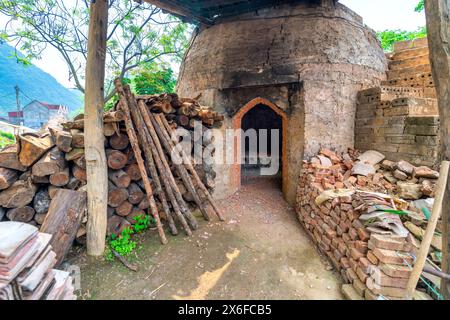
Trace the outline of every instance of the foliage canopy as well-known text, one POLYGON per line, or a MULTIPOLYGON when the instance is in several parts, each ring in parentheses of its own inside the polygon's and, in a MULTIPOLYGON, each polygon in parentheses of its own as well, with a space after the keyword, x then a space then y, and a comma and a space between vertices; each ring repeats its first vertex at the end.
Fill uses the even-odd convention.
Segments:
MULTIPOLYGON (((0 0, 0 12, 9 19, 0 33, 0 38, 14 44, 16 49, 25 53, 25 58, 16 53, 17 59, 26 64, 36 58, 40 58, 44 50, 48 47, 52 47, 57 50, 66 63, 69 69, 69 77, 80 91, 84 93, 84 77, 87 54, 87 42, 90 0, 0 0)), ((107 101, 115 94, 113 79, 117 77, 122 79, 129 75, 131 71, 154 62, 166 62, 169 58, 173 60, 180 60, 188 44, 189 26, 176 18, 162 13, 161 9, 142 1, 126 0, 109 0, 109 15, 107 41, 105 93, 107 101)))

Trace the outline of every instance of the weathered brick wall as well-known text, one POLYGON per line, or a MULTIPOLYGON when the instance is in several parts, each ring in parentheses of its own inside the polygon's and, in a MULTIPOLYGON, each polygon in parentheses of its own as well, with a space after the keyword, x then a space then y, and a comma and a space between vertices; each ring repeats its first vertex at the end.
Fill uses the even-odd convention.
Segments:
MULTIPOLYGON (((226 124, 232 125, 236 112, 253 99, 261 97, 270 101, 288 115, 287 142, 287 168, 289 180, 284 195, 291 203, 295 201, 295 190, 302 159, 318 152, 321 146, 330 147, 343 151, 354 145, 354 126, 357 91, 377 85, 386 79, 387 60, 374 32, 366 27, 360 17, 344 6, 329 0, 324 0, 321 5, 292 4, 276 6, 220 21, 211 27, 203 29, 194 37, 181 68, 177 91, 182 96, 201 96, 200 102, 228 115, 226 124), (291 88, 297 88, 295 93, 291 88)), ((225 197, 237 191, 228 178, 233 175, 229 165, 217 169, 218 177, 216 196, 225 197)))
POLYGON ((355 148, 361 150, 377 150, 385 154, 387 158, 397 161, 403 159, 417 165, 435 166, 438 160, 439 132, 439 120, 436 100, 427 98, 411 98, 406 96, 420 96, 421 89, 407 88, 400 88, 378 87, 359 92, 355 126, 355 148))

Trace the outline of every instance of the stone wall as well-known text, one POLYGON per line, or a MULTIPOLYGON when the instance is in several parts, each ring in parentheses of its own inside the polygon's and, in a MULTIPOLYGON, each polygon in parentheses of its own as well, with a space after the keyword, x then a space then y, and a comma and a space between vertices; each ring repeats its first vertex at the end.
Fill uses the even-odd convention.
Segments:
MULTIPOLYGON (((378 84, 385 79, 386 59, 373 31, 365 27, 361 18, 341 4, 336 4, 331 0, 326 0, 320 5, 295 4, 278 6, 220 21, 214 26, 200 30, 193 38, 181 69, 177 91, 182 96, 201 96, 200 101, 225 114, 228 119, 225 123, 231 128, 236 124, 235 117, 239 110, 254 99, 261 98, 271 102, 287 115, 286 154, 287 163, 283 188, 286 199, 292 203, 295 198, 295 190, 302 159, 317 153, 321 146, 330 147, 343 151, 354 145, 354 126, 357 91, 378 84)), ((225 165, 215 171, 222 173, 218 175, 216 197, 226 197, 241 187, 236 166, 225 165)))

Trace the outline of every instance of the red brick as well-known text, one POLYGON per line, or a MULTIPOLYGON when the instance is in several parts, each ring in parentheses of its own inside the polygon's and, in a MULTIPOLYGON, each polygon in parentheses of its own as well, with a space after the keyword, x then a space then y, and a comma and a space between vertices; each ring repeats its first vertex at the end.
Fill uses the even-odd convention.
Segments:
POLYGON ((364 254, 363 254, 356 249, 357 248, 352 247, 351 249, 350 247, 350 254, 352 258, 358 261, 360 258, 364 257, 364 254))
POLYGON ((386 264, 391 264, 404 265, 405 261, 409 264, 413 264, 413 258, 410 256, 397 251, 375 248, 373 251, 373 253, 377 258, 380 262, 382 262, 386 264))
POLYGON ((393 277, 409 279, 410 276, 412 271, 409 267, 405 266, 397 265, 385 264, 381 263, 380 266, 381 271, 382 271, 387 275, 393 277))
POLYGON ((358 233, 356 229, 352 228, 350 228, 348 232, 349 235, 352 240, 354 240, 358 239, 358 233))
POLYGON ((357 231, 358 235, 360 240, 364 241, 368 241, 370 237, 370 234, 364 229, 366 228, 358 228, 357 231))
POLYGON ((356 229, 361 228, 365 227, 364 226, 360 220, 358 219, 352 221, 352 226, 356 229))
POLYGON ((351 239, 348 233, 343 233, 342 236, 342 238, 344 242, 348 242, 352 240, 351 239))
POLYGON ((348 224, 343 221, 341 221, 341 224, 340 222, 339 226, 342 231, 342 233, 344 233, 348 231, 349 229, 349 228, 348 224))
POLYGON ((372 264, 377 265, 378 265, 379 261, 377 257, 373 254, 373 251, 369 250, 367 253, 367 258, 372 264))
POLYGON ((366 242, 359 240, 357 241, 355 241, 355 248, 360 252, 364 254, 366 254, 368 250, 368 247, 367 242, 366 242))
POLYGON ((359 279, 364 283, 365 283, 368 277, 369 276, 365 273, 363 271, 360 267, 357 267, 356 273, 357 273, 359 279))
POLYGON ((383 249, 391 250, 406 251, 408 252, 412 250, 412 245, 406 242, 407 241, 403 238, 388 236, 380 235, 376 234, 372 234, 370 238, 369 243, 375 247, 383 249))
POLYGON ((342 257, 340 261, 341 264, 343 268, 347 269, 351 267, 350 264, 349 259, 346 257, 342 257))
POLYGON ((362 270, 364 273, 368 274, 369 268, 372 264, 370 262, 366 257, 361 257, 359 261, 359 266, 362 270))
POLYGON ((376 285, 388 287, 402 288, 406 288, 409 279, 405 278, 401 278, 391 277, 382 272, 379 268, 375 268, 373 274, 372 272, 371 277, 376 285))

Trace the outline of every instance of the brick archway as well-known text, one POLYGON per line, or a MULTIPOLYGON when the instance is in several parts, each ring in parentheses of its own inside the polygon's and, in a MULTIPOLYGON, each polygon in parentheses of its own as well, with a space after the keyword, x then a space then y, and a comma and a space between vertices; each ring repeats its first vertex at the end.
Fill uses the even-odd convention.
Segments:
MULTIPOLYGON (((282 121, 282 156, 281 154, 282 162, 282 190, 284 194, 287 189, 287 158, 286 154, 287 124, 287 118, 286 113, 269 100, 259 97, 258 97, 245 104, 234 116, 232 122, 233 129, 237 130, 241 129, 243 117, 248 111, 260 105, 264 105, 268 107, 281 117, 282 121)), ((236 135, 234 143, 234 161, 231 178, 236 191, 241 188, 241 166, 239 163, 238 159, 241 155, 241 135, 236 135)))

